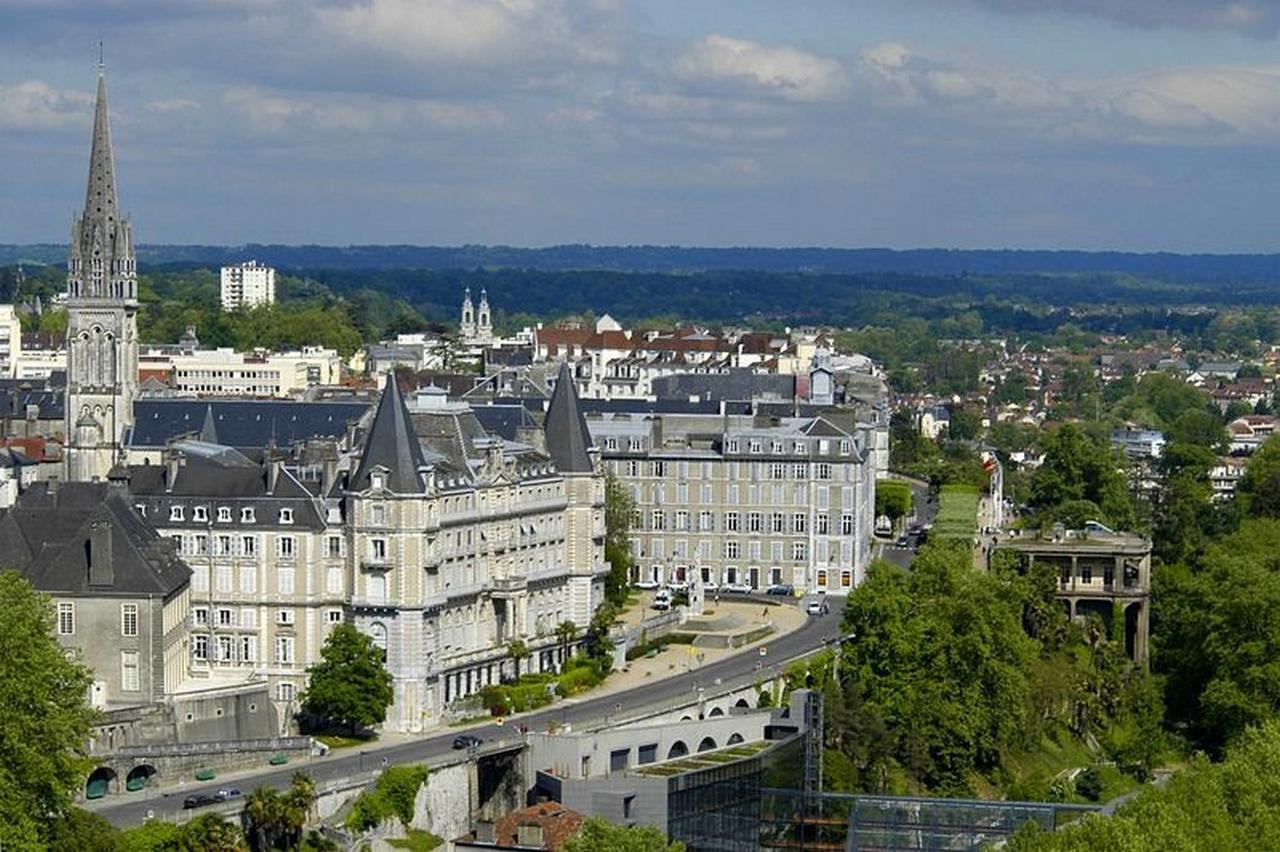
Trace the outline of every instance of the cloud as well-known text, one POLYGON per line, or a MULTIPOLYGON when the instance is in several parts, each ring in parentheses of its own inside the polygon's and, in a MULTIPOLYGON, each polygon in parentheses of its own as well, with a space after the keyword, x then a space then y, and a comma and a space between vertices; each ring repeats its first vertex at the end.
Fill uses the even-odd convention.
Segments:
POLYGON ((771 46, 711 33, 676 58, 673 70, 678 78, 689 83, 713 83, 738 85, 755 94, 779 97, 786 100, 806 102, 834 100, 842 96, 848 87, 843 67, 838 61, 786 46, 771 46))
POLYGON ((8 86, 0 85, 0 128, 16 130, 39 130, 60 129, 83 123, 93 100, 88 93, 60 90, 41 80, 27 80, 8 86))
MULTIPOLYGON (((1123 24, 1151 28, 1171 27, 1193 29, 1209 28, 1230 30, 1260 37, 1274 36, 1280 28, 1280 0, 959 0, 997 12, 1023 14, 1058 13, 1097 17, 1123 24)), ((954 5, 957 0, 934 0, 954 5)))
POLYGON ((487 129, 502 125, 506 119, 502 110, 487 104, 399 98, 371 99, 367 97, 327 93, 287 94, 250 87, 237 87, 228 90, 223 97, 224 103, 243 119, 242 127, 251 133, 271 135, 284 132, 317 131, 379 135, 426 126, 452 130, 487 129))
POLYGON ((481 67, 514 65, 534 59, 609 64, 617 60, 616 34, 620 5, 616 0, 359 0, 315 12, 322 30, 350 46, 391 54, 419 64, 452 64, 481 67))

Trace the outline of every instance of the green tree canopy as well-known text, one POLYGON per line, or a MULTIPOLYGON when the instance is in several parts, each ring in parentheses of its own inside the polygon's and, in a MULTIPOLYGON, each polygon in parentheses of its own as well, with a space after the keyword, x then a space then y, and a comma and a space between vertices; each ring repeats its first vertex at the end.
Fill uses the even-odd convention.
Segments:
POLYGON ((610 566, 610 572, 606 580, 606 597, 616 606, 624 605, 628 592, 631 573, 634 562, 630 535, 635 509, 634 502, 628 489, 611 472, 606 474, 605 489, 605 558, 610 566))
POLYGON ((321 650, 321 660, 308 668, 309 684, 303 699, 303 707, 306 712, 349 726, 353 731, 360 726, 367 727, 382 722, 394 698, 392 677, 383 663, 383 651, 367 636, 349 624, 340 624, 331 631, 321 650))
POLYGON ((876 503, 875 512, 877 516, 886 515, 894 522, 910 513, 912 498, 910 487, 907 482, 900 480, 890 480, 882 479, 876 481, 875 499, 876 503))
POLYGON ((91 725, 97 714, 86 702, 93 675, 77 660, 68 656, 54 638, 54 611, 51 601, 15 571, 0 572, 0 683, 4 683, 4 700, 0 702, 0 844, 10 849, 38 847, 41 830, 67 813, 74 794, 82 787, 90 764, 86 754, 91 725))
POLYGON ((585 820, 579 833, 568 840, 562 847, 563 852, 685 852, 684 843, 669 842, 661 831, 651 826, 624 826, 614 825, 600 817, 590 817, 585 820))
POLYGON ((1031 504, 1050 518, 1064 504, 1082 500, 1090 501, 1098 507, 1102 515, 1098 520, 1118 528, 1130 528, 1136 522, 1136 515, 1123 472, 1123 463, 1107 442, 1091 435, 1076 424, 1065 424, 1045 436, 1042 441, 1045 456, 1043 465, 1036 470, 1032 480, 1031 504))
POLYGON ((1238 493, 1252 515, 1260 517, 1280 518, 1280 437, 1274 437, 1267 440, 1250 458, 1244 474, 1238 486, 1238 493))

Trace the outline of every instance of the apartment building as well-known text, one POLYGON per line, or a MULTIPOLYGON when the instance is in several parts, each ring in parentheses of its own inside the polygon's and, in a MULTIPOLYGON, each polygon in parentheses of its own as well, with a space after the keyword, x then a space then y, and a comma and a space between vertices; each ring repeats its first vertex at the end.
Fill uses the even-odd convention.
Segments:
POLYGON ((161 346, 147 348, 139 356, 140 377, 149 381, 144 391, 178 395, 206 395, 285 398, 299 395, 312 386, 336 384, 341 376, 341 358, 335 350, 323 347, 305 347, 300 351, 275 352, 262 350, 241 353, 229 348, 210 349, 161 346))
POLYGON ((633 543, 637 565, 635 580, 680 584, 688 582, 694 570, 707 588, 737 583, 755 589, 782 584, 807 592, 847 593, 860 582, 870 558, 874 521, 874 426, 861 426, 849 433, 823 417, 776 417, 748 414, 617 413, 588 417, 588 426, 609 470, 629 488, 635 504, 633 543))
POLYGON ((220 273, 220 293, 222 310, 229 312, 242 308, 251 308, 259 305, 273 304, 276 299, 274 268, 258 264, 254 259, 246 262, 222 267, 220 273))

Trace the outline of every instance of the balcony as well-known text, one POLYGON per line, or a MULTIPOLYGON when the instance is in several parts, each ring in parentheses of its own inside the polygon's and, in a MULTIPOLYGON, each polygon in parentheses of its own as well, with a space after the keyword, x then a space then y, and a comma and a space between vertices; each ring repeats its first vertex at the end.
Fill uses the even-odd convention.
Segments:
POLYGON ((523 576, 508 576, 493 579, 492 596, 499 599, 510 599, 525 592, 528 584, 527 578, 523 576))
POLYGON ((387 556, 366 555, 361 557, 360 563, 362 570, 379 572, 390 570, 393 566, 391 559, 387 556))

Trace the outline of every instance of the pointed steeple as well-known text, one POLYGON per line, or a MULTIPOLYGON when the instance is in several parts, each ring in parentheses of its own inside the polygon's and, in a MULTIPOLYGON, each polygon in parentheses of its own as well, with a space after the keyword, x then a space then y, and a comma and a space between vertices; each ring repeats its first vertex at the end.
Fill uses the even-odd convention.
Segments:
POLYGON ((589 451, 592 445, 592 440, 580 407, 572 373, 568 363, 564 362, 561 366, 545 419, 544 428, 548 453, 561 473, 590 473, 595 470, 589 451))
POLYGON ((112 147, 110 134, 105 71, 100 64, 97 80, 97 89, 88 183, 86 193, 85 220, 97 220, 104 223, 107 234, 113 231, 115 221, 119 218, 112 147))
POLYGON ((199 436, 200 441, 213 444, 219 444, 216 426, 211 404, 207 404, 203 424, 199 436))
POLYGON ((425 465, 424 455, 393 371, 387 377, 385 386, 366 439, 360 463, 350 483, 351 491, 361 491, 370 487, 370 475, 376 466, 387 469, 386 488, 398 494, 422 493, 425 489, 418 470, 425 465))

